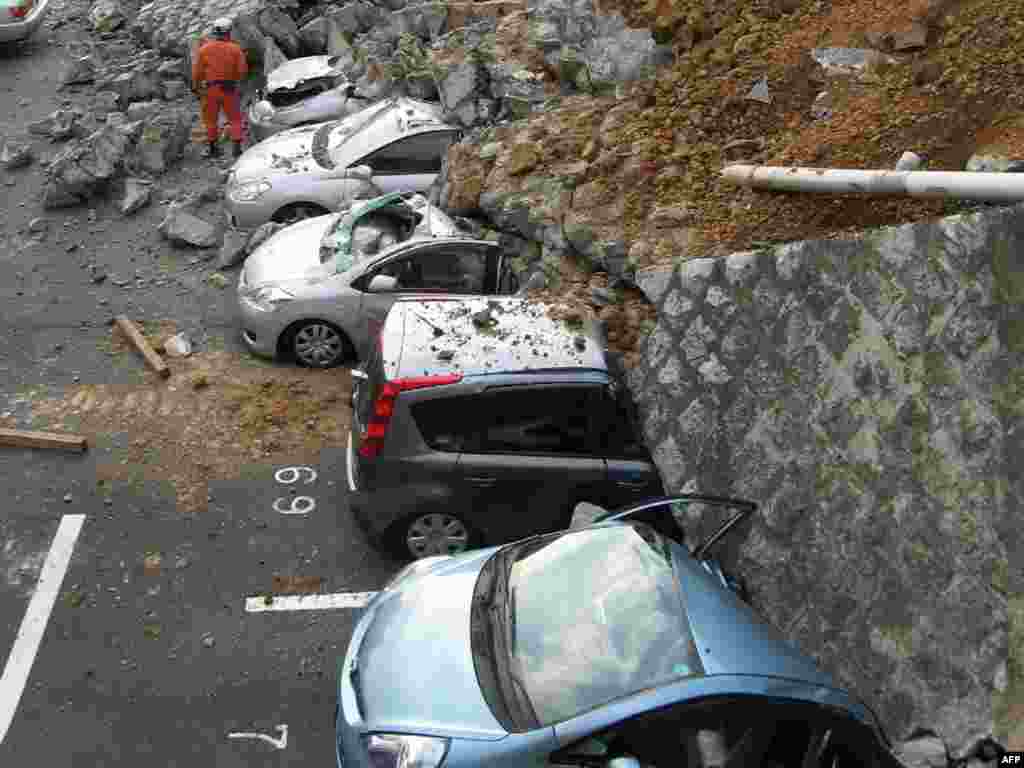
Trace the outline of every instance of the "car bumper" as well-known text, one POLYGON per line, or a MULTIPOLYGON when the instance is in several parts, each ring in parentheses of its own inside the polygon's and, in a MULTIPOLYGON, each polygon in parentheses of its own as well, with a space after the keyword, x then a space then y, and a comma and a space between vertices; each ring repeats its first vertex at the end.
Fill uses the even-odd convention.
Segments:
POLYGON ((0 22, 0 43, 14 42, 24 40, 33 35, 42 23, 48 10, 49 0, 38 0, 36 4, 26 18, 18 21, 6 21, 0 22))
POLYGON ((269 200, 265 197, 251 201, 237 201, 231 197, 231 186, 225 190, 224 204, 225 216, 229 226, 236 229, 254 229, 263 224, 268 222, 279 207, 276 201, 269 200))
POLYGON ((346 455, 346 477, 348 493, 349 507, 356 522, 369 541, 376 546, 382 545, 385 526, 380 525, 369 512, 367 495, 358 487, 358 458, 352 434, 350 430, 347 442, 346 455))
POLYGON ((278 340, 287 323, 276 312, 264 312, 254 309, 239 297, 238 302, 238 317, 241 328, 241 337, 249 351, 256 355, 272 359, 277 356, 277 346, 278 340))
MULTIPOLYGON (((354 630, 344 659, 340 668, 337 688, 338 694, 338 709, 335 727, 336 731, 335 746, 336 761, 338 768, 372 768, 362 742, 365 726, 358 705, 357 695, 351 679, 351 666, 366 633, 373 620, 373 604, 371 600, 354 630)), ((367 680, 360 683, 366 686, 367 680)))

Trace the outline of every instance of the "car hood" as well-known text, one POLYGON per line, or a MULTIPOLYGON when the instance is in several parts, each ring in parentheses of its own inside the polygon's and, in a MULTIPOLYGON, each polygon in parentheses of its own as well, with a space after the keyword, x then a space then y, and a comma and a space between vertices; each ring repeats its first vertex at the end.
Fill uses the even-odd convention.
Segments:
POLYGON ((369 730, 445 733, 462 738, 499 739, 507 735, 487 706, 477 681, 470 643, 470 606, 476 579, 484 563, 495 550, 490 548, 444 560, 392 590, 380 594, 371 605, 373 615, 358 650, 359 685, 363 720, 369 730))
POLYGON ((233 165, 230 184, 237 184, 283 174, 318 173, 325 171, 317 162, 313 153, 314 138, 323 124, 313 124, 279 132, 247 149, 233 165))
POLYGON ((838 688, 836 681, 819 669, 811 659, 785 640, 779 632, 730 591, 723 589, 693 557, 676 554, 674 559, 682 588, 685 608, 706 675, 749 675, 778 677, 803 681, 813 685, 838 688))
POLYGON ((319 259, 319 245, 325 233, 340 215, 333 213, 304 220, 280 230, 259 246, 245 261, 243 283, 250 288, 265 283, 280 283, 304 279, 318 279, 332 273, 319 259))
POLYGON ((272 92, 282 89, 289 89, 306 80, 343 74, 343 69, 338 66, 341 62, 341 56, 318 55, 293 59, 273 70, 267 77, 266 90, 272 92))

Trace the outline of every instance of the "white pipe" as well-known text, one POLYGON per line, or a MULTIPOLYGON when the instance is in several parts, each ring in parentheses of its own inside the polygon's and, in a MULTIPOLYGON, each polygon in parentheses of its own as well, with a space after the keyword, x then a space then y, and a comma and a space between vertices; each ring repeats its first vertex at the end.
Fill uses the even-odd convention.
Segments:
POLYGON ((959 172, 833 169, 732 164, 721 170, 723 178, 730 183, 753 188, 789 191, 839 194, 846 193, 858 193, 879 196, 892 195, 925 198, 955 198, 982 201, 998 201, 1013 202, 1024 201, 1024 174, 997 172, 959 172))

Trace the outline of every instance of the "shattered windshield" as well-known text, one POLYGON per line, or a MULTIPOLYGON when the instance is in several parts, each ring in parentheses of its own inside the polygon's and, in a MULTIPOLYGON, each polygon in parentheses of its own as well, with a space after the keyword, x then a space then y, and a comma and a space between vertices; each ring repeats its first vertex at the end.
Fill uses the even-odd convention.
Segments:
MULTIPOLYGON (((546 726, 569 719, 608 702, 669 681, 705 673, 682 605, 680 589, 665 538, 643 524, 582 530, 528 540, 510 553, 504 612, 505 653, 494 654, 505 661, 508 679, 520 684, 537 722, 529 727, 546 726)), ((509 692, 485 691, 489 699, 500 696, 507 711, 524 711, 509 699, 509 692)))
POLYGON ((363 203, 338 217, 334 224, 321 240, 320 257, 321 264, 333 263, 335 273, 342 273, 364 258, 378 253, 393 245, 408 239, 420 217, 396 193, 363 203))

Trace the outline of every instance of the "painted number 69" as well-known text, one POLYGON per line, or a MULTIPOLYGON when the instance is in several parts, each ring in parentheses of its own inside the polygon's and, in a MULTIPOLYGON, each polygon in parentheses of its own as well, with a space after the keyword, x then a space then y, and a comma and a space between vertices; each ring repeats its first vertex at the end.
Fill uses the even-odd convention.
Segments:
POLYGON ((280 514, 289 515, 303 515, 307 514, 315 509, 316 503, 314 498, 307 496, 297 496, 290 499, 280 498, 276 499, 273 503, 273 509, 280 514))
POLYGON ((307 478, 305 484, 311 484, 317 480, 317 473, 313 468, 306 466, 288 466, 280 469, 276 471, 274 476, 276 481, 281 484, 289 485, 296 482, 305 474, 307 478))

